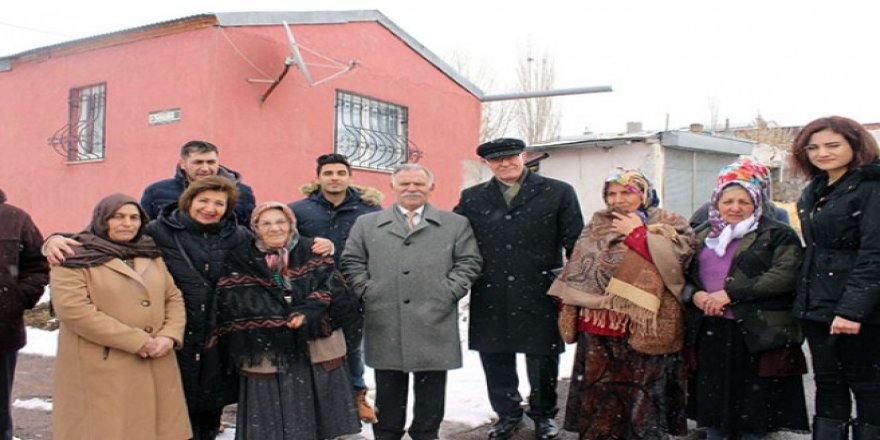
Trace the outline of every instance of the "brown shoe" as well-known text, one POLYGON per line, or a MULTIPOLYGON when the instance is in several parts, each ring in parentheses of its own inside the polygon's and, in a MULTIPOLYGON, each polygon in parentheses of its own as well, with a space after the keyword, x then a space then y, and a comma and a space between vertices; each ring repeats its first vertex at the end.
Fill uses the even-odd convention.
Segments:
POLYGON ((367 388, 355 390, 354 396, 355 402, 360 420, 369 423, 376 423, 377 419, 375 411, 366 399, 367 388))

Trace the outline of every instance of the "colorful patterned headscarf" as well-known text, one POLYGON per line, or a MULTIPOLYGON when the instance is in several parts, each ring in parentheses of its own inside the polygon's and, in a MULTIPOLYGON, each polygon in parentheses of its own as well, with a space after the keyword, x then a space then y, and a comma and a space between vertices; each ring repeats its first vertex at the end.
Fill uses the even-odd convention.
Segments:
POLYGON ((756 229, 763 213, 763 198, 760 186, 754 184, 748 180, 730 180, 717 186, 712 193, 708 217, 710 231, 705 242, 706 246, 713 250, 718 255, 723 257, 730 242, 741 238, 746 234, 756 229), (724 191, 735 186, 741 187, 749 194, 755 208, 751 216, 734 225, 727 224, 721 217, 718 205, 724 191))
POLYGON ((659 205, 659 199, 654 187, 646 176, 640 171, 636 169, 629 169, 617 168, 606 177, 603 189, 603 196, 609 184, 618 184, 626 188, 628 191, 639 195, 641 199, 639 210, 644 212, 651 207, 655 207, 659 205))
POLYGON ((761 163, 748 158, 742 158, 723 168, 717 177, 716 186, 720 186, 728 182, 735 181, 745 181, 759 188, 765 195, 769 185, 769 169, 761 163))

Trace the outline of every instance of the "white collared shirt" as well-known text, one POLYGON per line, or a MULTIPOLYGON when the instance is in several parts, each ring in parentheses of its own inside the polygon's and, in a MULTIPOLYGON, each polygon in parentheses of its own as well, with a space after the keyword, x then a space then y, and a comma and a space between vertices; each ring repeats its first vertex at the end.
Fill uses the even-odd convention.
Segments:
MULTIPOLYGON (((413 226, 417 225, 421 222, 425 205, 422 205, 414 211, 415 215, 414 215, 412 220, 413 226)), ((401 214, 406 218, 406 215, 409 211, 398 204, 397 206, 401 214)))

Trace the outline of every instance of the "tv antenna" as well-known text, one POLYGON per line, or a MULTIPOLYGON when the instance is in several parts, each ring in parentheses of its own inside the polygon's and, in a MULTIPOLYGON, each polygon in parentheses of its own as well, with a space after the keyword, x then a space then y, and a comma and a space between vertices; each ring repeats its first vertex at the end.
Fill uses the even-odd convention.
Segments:
POLYGON ((249 79, 250 82, 266 82, 271 84, 265 93, 260 96, 261 103, 265 102, 269 96, 285 77, 293 65, 300 70, 309 87, 314 87, 331 80, 356 68, 360 63, 356 60, 350 60, 347 64, 333 59, 311 50, 297 43, 293 33, 289 25, 286 21, 282 21, 290 49, 290 53, 284 62, 284 68, 277 78, 273 80, 249 79), (308 70, 308 65, 336 70, 331 74, 314 82, 308 70), (327 64, 309 63, 304 62, 300 48, 309 53, 327 62, 327 64))

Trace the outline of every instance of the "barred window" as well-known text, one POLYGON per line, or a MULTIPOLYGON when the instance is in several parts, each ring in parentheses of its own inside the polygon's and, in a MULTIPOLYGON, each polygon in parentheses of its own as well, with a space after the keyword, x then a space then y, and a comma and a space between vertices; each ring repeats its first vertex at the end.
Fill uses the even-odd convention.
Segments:
POLYGON ((408 109, 405 107, 342 91, 337 91, 336 100, 335 152, 347 156, 351 165, 357 167, 380 170, 391 170, 395 166, 406 161, 408 154, 408 109))
POLYGON ((106 83, 92 85, 70 89, 68 100, 68 123, 54 134, 49 141, 55 150, 69 161, 83 161, 100 159, 104 158, 105 142, 105 117, 106 83))

